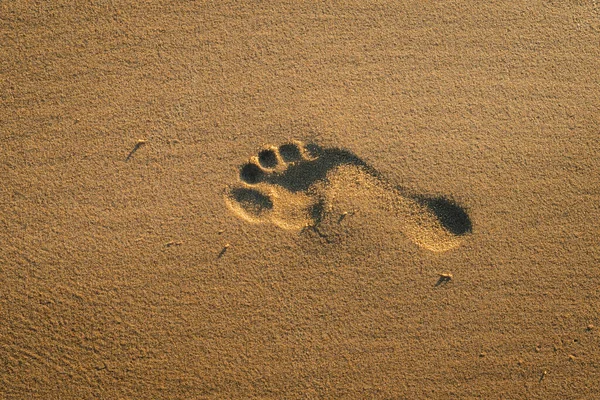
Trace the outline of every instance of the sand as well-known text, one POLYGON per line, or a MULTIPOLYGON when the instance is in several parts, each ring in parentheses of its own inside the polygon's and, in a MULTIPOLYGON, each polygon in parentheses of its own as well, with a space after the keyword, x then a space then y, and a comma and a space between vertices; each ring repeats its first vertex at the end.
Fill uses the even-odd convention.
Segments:
POLYGON ((593 399, 600 390, 600 167, 600 3, 595 0, 568 1, 438 2, 362 1, 336 2, 44 2, 0 1, 0 399, 83 399, 374 398, 593 399))

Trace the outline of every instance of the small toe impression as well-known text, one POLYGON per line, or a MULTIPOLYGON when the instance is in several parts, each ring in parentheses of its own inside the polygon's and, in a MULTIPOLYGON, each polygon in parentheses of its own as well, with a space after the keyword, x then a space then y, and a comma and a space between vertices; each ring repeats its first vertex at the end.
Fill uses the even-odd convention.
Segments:
POLYGON ((312 144, 307 144, 305 147, 305 153, 308 158, 313 160, 317 158, 321 155, 322 151, 321 147, 315 144, 310 143, 312 144))
POLYGON ((240 179, 244 182, 250 184, 254 184, 260 182, 264 174, 264 172, 256 164, 249 163, 245 165, 240 169, 240 179))
POLYGON ((297 145, 292 143, 287 143, 289 144, 284 144, 279 147, 279 153, 284 162, 293 162, 297 161, 301 159, 301 150, 297 145))
POLYGON ((271 169, 276 167, 278 163, 277 155, 273 149, 266 149, 261 151, 260 151, 258 155, 258 160, 260 164, 263 168, 271 169))

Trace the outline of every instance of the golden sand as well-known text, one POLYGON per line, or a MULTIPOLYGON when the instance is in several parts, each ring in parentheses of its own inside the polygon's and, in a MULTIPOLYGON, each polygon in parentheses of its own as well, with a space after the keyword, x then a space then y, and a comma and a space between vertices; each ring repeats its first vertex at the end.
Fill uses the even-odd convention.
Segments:
POLYGON ((34 2, 11 0, 0 4, 0 399, 227 399, 232 398, 597 399, 600 379, 600 241, 600 5, 597 1, 407 2, 394 1, 300 2, 206 2, 60 1, 34 2))

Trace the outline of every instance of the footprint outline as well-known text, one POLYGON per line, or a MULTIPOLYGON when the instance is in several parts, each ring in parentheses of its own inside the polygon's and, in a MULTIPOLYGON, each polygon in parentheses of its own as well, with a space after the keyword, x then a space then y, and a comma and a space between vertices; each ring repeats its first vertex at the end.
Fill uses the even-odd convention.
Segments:
POLYGON ((416 244, 431 251, 440 252, 457 247, 472 230, 472 223, 465 208, 445 196, 434 196, 415 194, 400 186, 393 185, 376 170, 350 151, 338 148, 323 148, 313 143, 304 144, 300 141, 290 141, 277 146, 265 146, 239 168, 238 182, 226 188, 224 197, 228 208, 241 218, 252 223, 270 223, 287 230, 301 231, 307 228, 318 228, 326 213, 330 212, 336 196, 343 196, 352 191, 350 186, 355 185, 368 194, 376 193, 377 202, 399 218, 400 229, 416 244))

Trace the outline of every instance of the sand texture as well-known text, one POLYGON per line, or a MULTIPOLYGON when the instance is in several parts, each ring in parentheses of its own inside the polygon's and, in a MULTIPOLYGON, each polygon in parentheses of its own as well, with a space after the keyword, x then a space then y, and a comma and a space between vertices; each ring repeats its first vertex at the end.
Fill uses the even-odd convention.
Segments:
POLYGON ((600 399, 600 1, 278 1, 34 1, 0 0, 0 399, 311 399, 600 399))

